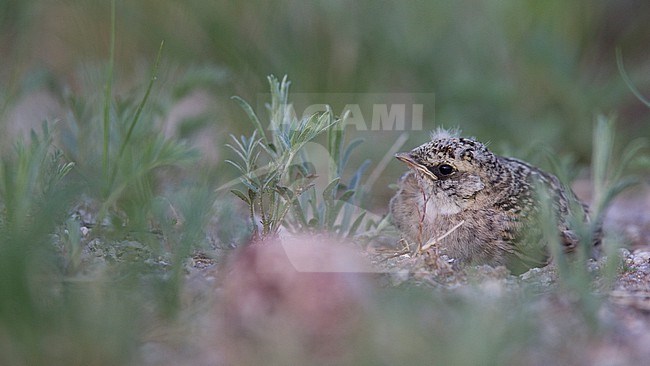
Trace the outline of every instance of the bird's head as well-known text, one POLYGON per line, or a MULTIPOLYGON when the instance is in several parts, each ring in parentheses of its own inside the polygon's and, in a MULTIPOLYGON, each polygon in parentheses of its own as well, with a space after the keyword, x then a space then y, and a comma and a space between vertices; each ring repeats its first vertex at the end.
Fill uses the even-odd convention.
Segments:
POLYGON ((430 195, 432 202, 444 212, 454 213, 470 207, 475 201, 478 194, 484 191, 491 181, 490 176, 491 172, 498 171, 498 159, 485 145, 473 139, 460 137, 457 132, 451 132, 444 130, 439 130, 432 134, 432 140, 407 152, 395 154, 395 157, 406 164, 417 173, 419 183, 424 193, 430 195))

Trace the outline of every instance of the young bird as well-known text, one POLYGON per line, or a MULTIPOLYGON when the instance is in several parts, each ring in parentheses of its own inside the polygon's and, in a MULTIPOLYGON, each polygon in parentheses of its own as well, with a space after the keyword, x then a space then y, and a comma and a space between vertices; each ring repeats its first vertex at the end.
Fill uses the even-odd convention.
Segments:
POLYGON ((582 215, 587 219, 586 207, 581 204, 570 190, 565 190, 556 177, 519 160, 495 155, 483 144, 471 138, 461 138, 457 132, 440 129, 431 135, 432 140, 408 152, 396 154, 397 159, 407 164, 410 169, 398 182, 399 189, 389 203, 393 222, 400 231, 404 240, 419 250, 435 245, 444 254, 459 263, 505 265, 514 273, 520 273, 530 268, 548 264, 549 255, 542 220, 556 217, 557 237, 566 252, 574 251, 580 239, 569 227, 569 214, 582 215), (542 207, 552 208, 551 213, 542 213, 542 207), (551 200, 547 205, 542 204, 542 199, 551 200))

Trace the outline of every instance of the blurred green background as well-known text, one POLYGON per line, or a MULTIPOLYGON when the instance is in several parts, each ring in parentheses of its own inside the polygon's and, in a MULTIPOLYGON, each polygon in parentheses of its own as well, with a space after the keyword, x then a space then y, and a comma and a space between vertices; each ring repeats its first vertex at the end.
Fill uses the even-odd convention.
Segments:
MULTIPOLYGON (((304 2, 295 0, 263 1, 142 0, 117 2, 116 93, 143 89, 160 41, 165 40, 162 71, 151 97, 158 100, 173 126, 163 128, 182 137, 202 136, 206 158, 221 162, 228 133, 249 133, 252 128, 231 96, 238 95, 260 107, 267 89, 266 75, 289 75, 293 93, 352 93, 362 98, 365 93, 432 93, 436 98, 424 109, 435 109, 434 118, 426 118, 424 129, 459 126, 465 133, 489 142, 497 152, 513 154, 540 164, 544 160, 537 151, 542 148, 575 158, 581 164, 588 164, 594 115, 616 113, 622 138, 650 135, 650 114, 623 83, 616 66, 615 49, 620 46, 629 75, 642 92, 650 89, 650 50, 650 3, 641 0, 565 1, 339 1, 304 2)), ((104 78, 102 66, 108 58, 109 1, 30 1, 4 0, 0 2, 0 84, 4 130, 25 129, 26 117, 66 118, 58 108, 57 95, 67 92, 101 95, 104 78)), ((379 160, 401 131, 375 132, 349 130, 349 136, 359 135, 374 141, 363 145, 355 158, 379 160)), ((385 178, 376 185, 382 189, 397 177, 402 167, 392 163, 385 178)), ((403 149, 410 148, 427 140, 427 134, 415 130, 403 149)))

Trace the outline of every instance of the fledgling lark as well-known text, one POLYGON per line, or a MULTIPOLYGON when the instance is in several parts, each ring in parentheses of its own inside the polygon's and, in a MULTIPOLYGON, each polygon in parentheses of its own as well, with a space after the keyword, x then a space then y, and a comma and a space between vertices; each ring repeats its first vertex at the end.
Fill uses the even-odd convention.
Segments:
POLYGON ((540 187, 546 191, 557 220, 558 236, 566 252, 574 251, 580 239, 569 227, 570 210, 578 207, 581 215, 588 219, 585 206, 579 203, 572 192, 562 186, 556 177, 519 160, 495 155, 483 144, 473 139, 460 137, 458 133, 439 129, 433 134, 430 141, 406 153, 397 153, 396 158, 408 165, 410 169, 399 181, 399 189, 390 202, 390 211, 394 223, 410 247, 420 250, 435 245, 441 252, 459 263, 504 265, 516 273, 547 264, 549 256, 542 230, 541 196, 537 191, 540 187))

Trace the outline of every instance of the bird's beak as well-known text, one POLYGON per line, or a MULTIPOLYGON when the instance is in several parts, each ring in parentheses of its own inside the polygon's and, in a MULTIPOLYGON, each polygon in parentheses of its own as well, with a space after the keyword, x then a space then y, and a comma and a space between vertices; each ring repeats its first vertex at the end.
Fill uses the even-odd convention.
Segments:
POLYGON ((419 164, 416 163, 410 155, 409 153, 398 153, 394 155, 397 159, 405 163, 411 167, 415 167, 419 165, 419 164))
POLYGON ((435 175, 430 172, 426 167, 419 163, 415 161, 409 153, 398 153, 394 154, 395 158, 407 164, 411 168, 418 171, 434 180, 439 179, 435 175))

